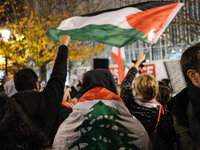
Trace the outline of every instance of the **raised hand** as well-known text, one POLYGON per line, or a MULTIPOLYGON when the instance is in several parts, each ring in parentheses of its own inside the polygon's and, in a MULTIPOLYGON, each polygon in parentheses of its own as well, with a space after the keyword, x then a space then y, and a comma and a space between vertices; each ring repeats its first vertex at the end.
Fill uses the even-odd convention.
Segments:
POLYGON ((62 35, 60 36, 59 37, 60 41, 60 45, 63 45, 68 46, 70 40, 70 36, 66 35, 62 35))
POLYGON ((134 65, 135 68, 138 68, 141 63, 145 60, 146 55, 142 53, 140 53, 137 58, 137 60, 135 64, 134 65))

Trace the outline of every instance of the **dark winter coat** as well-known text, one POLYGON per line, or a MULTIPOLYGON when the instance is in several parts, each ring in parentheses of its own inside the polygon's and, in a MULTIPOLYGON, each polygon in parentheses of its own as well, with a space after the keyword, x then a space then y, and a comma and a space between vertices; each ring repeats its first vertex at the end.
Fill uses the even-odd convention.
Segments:
POLYGON ((191 103, 193 108, 192 110, 194 111, 198 121, 199 124, 200 122, 200 89, 192 85, 187 85, 189 86, 185 88, 179 93, 174 97, 171 100, 169 104, 170 107, 168 108, 172 108, 171 112, 173 116, 174 126, 176 132, 179 136, 179 145, 181 150, 190 150, 197 149, 197 144, 193 138, 192 137, 190 127, 189 119, 187 112, 188 112, 188 108, 189 100, 191 103))
POLYGON ((62 122, 63 120, 67 118, 69 114, 72 110, 71 109, 61 105, 62 100, 64 92, 64 86, 66 77, 67 69, 67 64, 68 48, 63 45, 59 47, 59 48, 57 56, 51 76, 48 82, 46 87, 42 92, 32 91, 23 91, 16 94, 12 96, 17 102, 17 103, 21 105, 23 109, 30 117, 33 121, 35 121, 49 138, 52 142, 55 135, 59 126, 62 122))
POLYGON ((137 73, 137 69, 134 67, 132 67, 128 72, 126 76, 121 85, 121 93, 120 95, 123 100, 125 103, 131 114, 137 118, 143 125, 151 138, 152 134, 152 133, 155 128, 159 111, 159 109, 158 107, 154 108, 149 108, 142 106, 141 106, 134 102, 134 97, 132 93, 132 85, 131 87, 134 78, 137 73))

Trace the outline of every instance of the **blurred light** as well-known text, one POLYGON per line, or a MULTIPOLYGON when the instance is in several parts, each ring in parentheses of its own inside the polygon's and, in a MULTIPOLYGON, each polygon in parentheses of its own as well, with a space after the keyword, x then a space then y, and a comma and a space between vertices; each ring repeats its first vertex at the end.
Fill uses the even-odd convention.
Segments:
POLYGON ((10 31, 8 30, 2 30, 2 37, 4 37, 3 41, 4 40, 6 42, 8 42, 8 40, 10 37, 10 31))
POLYGON ((179 49, 179 52, 182 52, 182 49, 179 49))
POLYGON ((148 58, 146 61, 147 62, 149 62, 148 58))
POLYGON ((151 42, 155 34, 154 33, 154 29, 152 29, 148 34, 148 38, 151 42))
POLYGON ((1 57, 3 56, 0 55, 0 64, 4 63, 5 61, 5 59, 1 57))
POLYGON ((25 36, 21 35, 16 34, 15 37, 16 35, 16 40, 18 41, 23 39, 24 37, 25 36))
POLYGON ((4 71, 2 70, 0 70, 0 79, 4 79, 4 71))
POLYGON ((175 50, 173 48, 172 53, 175 53, 175 50))

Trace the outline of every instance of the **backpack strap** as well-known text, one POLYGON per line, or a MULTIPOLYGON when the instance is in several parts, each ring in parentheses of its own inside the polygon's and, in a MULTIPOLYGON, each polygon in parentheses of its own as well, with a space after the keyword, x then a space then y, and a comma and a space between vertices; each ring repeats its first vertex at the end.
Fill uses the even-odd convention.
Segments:
POLYGON ((164 110, 162 106, 159 106, 159 111, 156 124, 154 129, 152 133, 151 139, 152 143, 154 143, 155 137, 157 131, 157 127, 160 120, 161 115, 165 114, 164 113, 164 110))

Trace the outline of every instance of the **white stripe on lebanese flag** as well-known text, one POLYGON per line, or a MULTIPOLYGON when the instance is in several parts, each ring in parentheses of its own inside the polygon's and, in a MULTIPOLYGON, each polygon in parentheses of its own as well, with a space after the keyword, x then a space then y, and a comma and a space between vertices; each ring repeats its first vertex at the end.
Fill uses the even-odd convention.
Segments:
POLYGON ((180 9, 184 5, 180 3, 164 2, 157 2, 147 2, 116 9, 99 12, 82 16, 78 16, 66 19, 67 20, 62 21, 58 28, 48 30, 47 35, 49 39, 55 41, 59 41, 59 35, 67 34, 74 40, 90 40, 99 42, 113 46, 120 47, 130 44, 137 40, 141 40, 147 42, 156 42, 159 37, 180 9))
POLYGON ((92 149, 97 148, 102 150, 121 149, 128 149, 141 150, 139 149, 147 150, 151 149, 151 143, 148 135, 146 131, 140 122, 133 116, 130 113, 119 96, 112 92, 106 89, 101 87, 97 87, 92 89, 88 91, 81 97, 79 102, 75 105, 74 105, 72 113, 69 116, 60 126, 55 137, 53 144, 53 149, 92 149))

